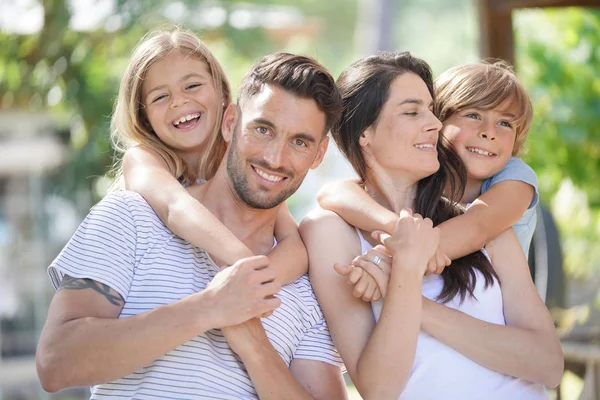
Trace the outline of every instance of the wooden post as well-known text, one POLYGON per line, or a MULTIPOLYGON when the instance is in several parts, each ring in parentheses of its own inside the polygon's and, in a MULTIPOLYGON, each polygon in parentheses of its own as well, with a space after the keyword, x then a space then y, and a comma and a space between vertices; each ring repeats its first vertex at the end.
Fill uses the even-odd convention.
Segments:
POLYGON ((480 29, 480 54, 482 58, 497 58, 505 60, 514 66, 514 47, 513 36, 512 9, 508 9, 503 7, 498 7, 496 0, 479 0, 478 4, 480 17, 479 19, 480 29))

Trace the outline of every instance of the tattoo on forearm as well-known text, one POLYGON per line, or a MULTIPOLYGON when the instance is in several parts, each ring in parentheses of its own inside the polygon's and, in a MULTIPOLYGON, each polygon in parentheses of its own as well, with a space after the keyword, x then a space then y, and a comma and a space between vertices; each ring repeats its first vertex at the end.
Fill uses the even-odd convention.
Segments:
POLYGON ((118 306, 123 306, 124 300, 118 293, 114 294, 111 293, 111 289, 108 285, 100 283, 90 279, 84 278, 75 278, 68 275, 65 275, 60 285, 58 290, 66 289, 77 290, 91 289, 102 295, 112 304, 118 306))

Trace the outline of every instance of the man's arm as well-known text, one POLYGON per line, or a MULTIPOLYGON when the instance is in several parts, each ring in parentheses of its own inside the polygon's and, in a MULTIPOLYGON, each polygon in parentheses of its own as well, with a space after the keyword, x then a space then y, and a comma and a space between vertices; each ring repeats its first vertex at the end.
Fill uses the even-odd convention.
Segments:
POLYGON ((211 329, 238 323, 272 310, 279 306, 279 299, 270 297, 280 290, 280 284, 273 281, 276 272, 269 267, 267 257, 259 256, 240 260, 231 267, 219 272, 205 290, 178 301, 132 317, 117 319, 124 305, 122 297, 113 289, 101 283, 89 279, 65 278, 51 303, 46 324, 42 331, 36 354, 38 374, 44 390, 53 392, 72 386, 83 386, 108 382, 128 375, 199 334, 211 329))
POLYGON ((223 328, 223 332, 230 346, 241 358, 261 400, 270 399, 345 399, 345 388, 340 368, 323 362, 307 360, 293 360, 289 368, 271 344, 259 319, 252 319, 242 324, 223 328))

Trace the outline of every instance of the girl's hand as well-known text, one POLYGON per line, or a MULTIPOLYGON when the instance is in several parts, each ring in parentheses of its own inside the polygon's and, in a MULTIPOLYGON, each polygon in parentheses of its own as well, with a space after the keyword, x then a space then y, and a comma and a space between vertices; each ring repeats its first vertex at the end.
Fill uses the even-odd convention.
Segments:
POLYGON ((348 277, 348 282, 355 285, 353 293, 354 297, 359 298, 366 302, 377 301, 385 296, 391 270, 391 258, 384 246, 379 245, 374 248, 369 250, 364 254, 357 257, 353 260, 351 265, 345 266, 338 264, 334 264, 334 269, 341 275, 348 277))

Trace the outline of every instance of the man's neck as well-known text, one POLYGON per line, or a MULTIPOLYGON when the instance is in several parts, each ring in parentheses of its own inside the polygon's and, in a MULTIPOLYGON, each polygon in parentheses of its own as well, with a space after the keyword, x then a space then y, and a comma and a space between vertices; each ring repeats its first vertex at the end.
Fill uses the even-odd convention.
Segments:
POLYGON ((274 229, 275 219, 280 206, 270 209, 259 209, 251 208, 240 199, 228 178, 224 168, 220 168, 212 179, 206 183, 190 189, 190 194, 198 200, 230 230, 255 254, 265 254, 273 247, 274 229))

